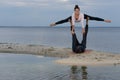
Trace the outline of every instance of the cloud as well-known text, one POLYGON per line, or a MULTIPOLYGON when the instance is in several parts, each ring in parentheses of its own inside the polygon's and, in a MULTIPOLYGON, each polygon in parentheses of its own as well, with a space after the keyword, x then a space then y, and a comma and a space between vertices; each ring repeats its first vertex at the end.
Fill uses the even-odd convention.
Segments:
POLYGON ((68 0, 58 0, 58 1, 54 0, 2 0, 1 2, 0 0, 0 4, 7 6, 45 6, 53 4, 59 1, 60 1, 61 2, 66 2, 68 0))
POLYGON ((59 0, 63 2, 68 2, 70 0, 59 0))
POLYGON ((101 6, 105 5, 103 6, 110 5, 114 5, 112 4, 117 5, 115 4, 119 5, 119 2, 115 1, 103 0, 1 0, 0 3, 0 7, 1 5, 4 6, 12 6, 27 7, 41 7, 39 6, 44 7, 54 7, 62 5, 60 6, 64 5, 65 6, 72 6, 76 4, 80 5, 81 6, 85 6, 86 8, 86 6, 90 7, 95 6, 101 6))
MULTIPOLYGON (((119 6, 120 1, 119 0, 115 1, 103 0, 0 0, 0 9, 1 11, 0 16, 4 17, 1 19, 6 25, 5 21, 7 21, 11 24, 15 24, 14 22, 15 20, 17 25, 19 22, 23 22, 21 24, 25 23, 25 24, 34 22, 34 24, 47 24, 46 20, 47 22, 49 19, 49 22, 54 19, 57 20, 63 18, 72 14, 75 4, 78 4, 80 6, 81 10, 81 12, 96 16, 107 17, 111 17, 111 19, 114 18, 112 12, 117 15, 119 13, 120 13, 117 9, 119 6), (110 14, 105 14, 105 13, 109 13, 110 14), (26 21, 23 21, 24 20, 26 21)), ((1 23, 2 25, 2 22, 1 23)))
POLYGON ((0 6, 15 7, 28 7, 43 8, 58 9, 62 9, 69 10, 73 9, 74 5, 76 4, 80 5, 81 8, 85 9, 92 8, 92 6, 99 4, 95 2, 97 1, 93 0, 3 0, 1 1, 0 2, 0 6))
POLYGON ((17 6, 22 7, 31 7, 42 6, 46 6, 50 3, 47 3, 50 1, 46 0, 39 0, 41 1, 37 0, 28 0, 30 1, 26 0, 3 0, 5 1, 0 1, 0 5, 1 4, 4 6, 15 6, 19 7, 17 6))

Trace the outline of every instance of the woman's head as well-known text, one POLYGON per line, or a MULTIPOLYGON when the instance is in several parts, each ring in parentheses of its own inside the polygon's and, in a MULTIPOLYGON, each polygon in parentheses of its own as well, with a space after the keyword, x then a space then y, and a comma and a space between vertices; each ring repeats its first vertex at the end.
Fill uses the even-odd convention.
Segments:
POLYGON ((79 14, 80 13, 80 9, 78 5, 75 5, 74 10, 75 14, 79 14))

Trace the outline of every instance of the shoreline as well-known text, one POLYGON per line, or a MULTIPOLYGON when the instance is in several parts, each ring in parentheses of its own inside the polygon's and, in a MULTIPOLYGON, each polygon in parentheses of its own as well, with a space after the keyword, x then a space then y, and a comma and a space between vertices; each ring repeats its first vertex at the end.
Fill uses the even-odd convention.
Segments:
POLYGON ((22 54, 26 54, 39 55, 47 57, 57 57, 61 58, 61 59, 54 61, 59 64, 72 65, 82 65, 86 66, 93 65, 116 65, 120 64, 120 54, 115 54, 104 52, 96 51, 92 50, 88 50, 85 52, 81 54, 77 54, 73 53, 71 49, 69 48, 58 48, 50 47, 42 45, 27 45, 21 44, 5 43, 0 43, 0 53, 9 53, 22 54))
POLYGON ((69 57, 69 54, 72 53, 71 49, 69 48, 56 48, 47 46, 41 45, 28 44, 27 46, 27 44, 23 45, 25 44, 11 43, 0 43, 0 52, 3 53, 1 52, 5 53, 9 53, 24 54, 28 54, 37 55, 41 55, 47 57, 58 57, 62 58, 69 57))

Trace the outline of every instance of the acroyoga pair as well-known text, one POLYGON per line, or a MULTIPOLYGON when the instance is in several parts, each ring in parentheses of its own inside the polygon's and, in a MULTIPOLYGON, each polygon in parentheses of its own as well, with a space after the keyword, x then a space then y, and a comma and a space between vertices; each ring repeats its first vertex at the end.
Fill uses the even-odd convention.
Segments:
POLYGON ((72 14, 73 15, 67 18, 54 23, 50 24, 50 26, 54 26, 60 24, 68 22, 70 22, 71 27, 72 41, 72 48, 73 52, 77 53, 81 53, 85 52, 87 39, 88 27, 88 20, 105 21, 103 22, 111 23, 111 20, 108 20, 97 17, 90 16, 86 14, 81 13, 80 11, 80 7, 77 5, 75 5, 74 9, 74 13, 72 14), (80 44, 76 36, 75 31, 75 22, 80 22, 82 27, 82 30, 83 38, 80 44), (86 27, 84 24, 84 19, 86 19, 86 27))

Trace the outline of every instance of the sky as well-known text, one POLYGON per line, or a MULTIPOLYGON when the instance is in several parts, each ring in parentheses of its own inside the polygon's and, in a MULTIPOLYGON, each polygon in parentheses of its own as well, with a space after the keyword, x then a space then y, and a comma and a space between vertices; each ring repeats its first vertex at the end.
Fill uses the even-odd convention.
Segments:
MULTIPOLYGON (((112 23, 98 22, 94 21, 90 21, 89 24, 91 26, 96 26, 94 27, 101 26, 105 26, 120 27, 120 21, 119 23, 120 15, 120 0, 0 0, 0 26, 49 26, 50 23, 55 22, 59 20, 64 19, 72 15, 75 4, 79 5, 81 9, 81 12, 93 16, 102 17, 100 18, 108 19, 112 20, 112 23)), ((61 26, 69 26, 69 23, 64 23, 66 24, 58 25, 61 26)))

